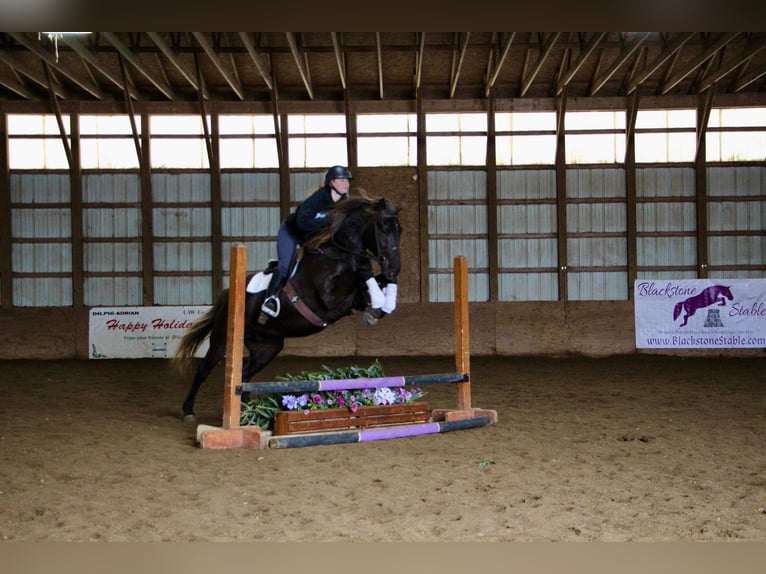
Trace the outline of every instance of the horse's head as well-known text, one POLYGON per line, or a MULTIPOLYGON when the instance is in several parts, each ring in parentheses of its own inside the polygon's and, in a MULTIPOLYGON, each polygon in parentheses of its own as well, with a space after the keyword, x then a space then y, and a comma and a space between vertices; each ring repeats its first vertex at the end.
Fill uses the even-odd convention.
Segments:
POLYGON ((378 214, 374 218, 372 238, 369 233, 365 233, 365 247, 375 255, 380 265, 383 276, 390 282, 394 282, 398 276, 401 268, 400 249, 400 239, 401 229, 398 218, 399 208, 385 199, 381 199, 374 203, 373 209, 378 214))
POLYGON ((370 199, 362 197, 354 197, 335 204, 328 212, 331 223, 326 229, 314 235, 306 244, 307 249, 316 248, 326 244, 331 244, 342 251, 357 257, 364 257, 378 262, 383 276, 390 282, 395 282, 401 268, 399 244, 401 230, 398 218, 399 208, 385 199, 370 199))

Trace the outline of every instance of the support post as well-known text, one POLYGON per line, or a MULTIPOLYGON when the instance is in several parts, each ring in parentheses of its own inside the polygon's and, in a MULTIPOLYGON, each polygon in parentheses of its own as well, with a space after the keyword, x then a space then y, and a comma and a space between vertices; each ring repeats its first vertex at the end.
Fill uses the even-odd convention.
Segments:
POLYGON ((467 258, 463 255, 454 257, 454 277, 455 349, 456 371, 467 375, 467 381, 457 383, 457 410, 471 409, 470 362, 470 342, 468 300, 469 289, 468 278, 468 267, 467 258))
POLYGON ((223 429, 232 429, 240 426, 240 418, 241 400, 236 391, 242 380, 242 368, 244 325, 246 264, 247 257, 246 246, 240 243, 231 247, 227 331, 227 353, 225 363, 225 385, 223 409, 223 429))

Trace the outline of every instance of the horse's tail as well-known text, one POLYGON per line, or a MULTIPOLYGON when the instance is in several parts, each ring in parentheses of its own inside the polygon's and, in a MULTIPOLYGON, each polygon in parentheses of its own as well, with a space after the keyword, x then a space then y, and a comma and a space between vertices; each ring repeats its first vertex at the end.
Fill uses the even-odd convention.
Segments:
POLYGON ((195 321, 182 337, 173 358, 173 364, 177 371, 183 374, 187 373, 192 362, 197 349, 211 332, 217 315, 222 309, 226 310, 228 303, 228 290, 226 290, 221 295, 213 307, 201 317, 195 321))
POLYGON ((673 313, 673 319, 674 321, 679 317, 681 313, 683 308, 684 302, 679 302, 675 305, 673 313))

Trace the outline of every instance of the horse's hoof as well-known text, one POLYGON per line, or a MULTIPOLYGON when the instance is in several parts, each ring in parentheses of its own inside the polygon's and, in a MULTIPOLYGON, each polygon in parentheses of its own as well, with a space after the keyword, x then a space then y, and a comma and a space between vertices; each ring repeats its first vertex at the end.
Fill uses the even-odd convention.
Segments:
POLYGON ((196 427, 197 421, 196 416, 193 414, 186 414, 183 418, 183 423, 186 425, 190 426, 195 425, 196 427))
POLYGON ((372 327, 376 325, 378 321, 378 319, 371 313, 369 309, 364 311, 363 315, 363 319, 366 325, 370 327, 372 327))

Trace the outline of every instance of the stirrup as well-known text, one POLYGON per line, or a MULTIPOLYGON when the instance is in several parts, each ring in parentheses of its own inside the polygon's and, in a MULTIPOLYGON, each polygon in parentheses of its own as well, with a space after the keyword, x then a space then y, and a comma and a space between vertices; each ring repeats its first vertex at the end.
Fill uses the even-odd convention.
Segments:
POLYGON ((265 299, 265 300, 261 307, 261 312, 273 318, 278 316, 280 312, 281 308, 281 304, 280 299, 276 296, 273 295, 265 299), (273 301, 274 303, 274 310, 267 304, 273 301))

